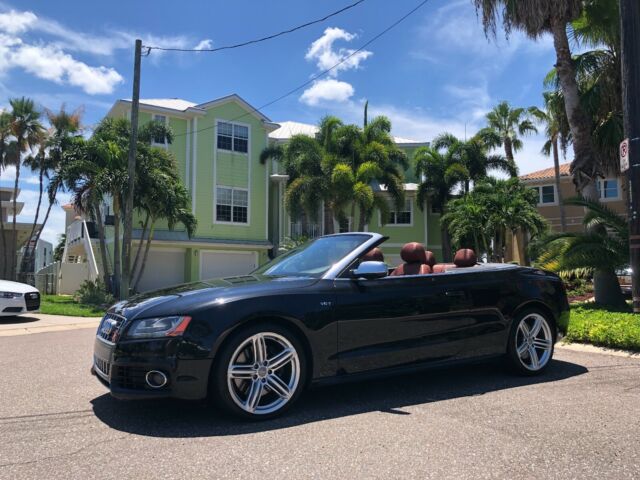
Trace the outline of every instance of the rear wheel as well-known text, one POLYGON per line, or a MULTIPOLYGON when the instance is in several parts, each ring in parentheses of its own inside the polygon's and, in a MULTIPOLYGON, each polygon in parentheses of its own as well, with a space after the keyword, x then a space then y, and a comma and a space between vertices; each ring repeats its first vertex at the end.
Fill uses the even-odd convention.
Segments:
POLYGON ((306 360, 302 346, 295 336, 286 329, 278 325, 262 324, 243 329, 233 336, 225 345, 221 351, 211 377, 213 394, 222 406, 234 414, 251 419, 267 419, 281 414, 292 405, 299 396, 305 384, 306 360))
POLYGON ((516 372, 526 375, 535 375, 544 371, 548 366, 553 355, 556 337, 554 323, 549 319, 547 314, 537 310, 527 310, 517 316, 510 334, 507 354, 511 365, 516 372))

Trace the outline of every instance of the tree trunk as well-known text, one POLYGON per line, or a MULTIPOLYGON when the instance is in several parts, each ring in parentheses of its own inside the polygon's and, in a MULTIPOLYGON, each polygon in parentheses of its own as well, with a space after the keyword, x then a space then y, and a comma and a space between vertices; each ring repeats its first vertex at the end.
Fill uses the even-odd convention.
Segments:
MULTIPOLYGON (((42 223, 42 227, 37 231, 35 238, 34 245, 36 245, 39 240, 41 236, 42 231, 48 220, 48 219, 53 205, 50 201, 47 209, 42 223)), ((35 249, 32 254, 32 256, 35 251, 35 249)), ((34 272, 35 274, 35 269, 34 272)))
MULTIPOLYGON (((7 263, 8 261, 7 256, 6 237, 4 219, 2 215, 1 208, 0 209, 0 226, 1 256, 2 254, 1 262, 1 266, 2 270, 0 272, 0 279, 5 279, 7 271, 7 263)), ((0 167, 0 175, 2 171, 0 167)))
POLYGON ((595 182, 601 174, 601 169, 593 148, 591 122, 581 105, 575 70, 571 55, 566 29, 567 25, 565 21, 554 21, 551 26, 557 60, 555 66, 563 93, 565 108, 573 139, 574 160, 571 165, 571 171, 576 187, 583 197, 598 201, 598 197, 595 182))
POLYGON ((563 202, 560 179, 560 172, 558 140, 557 137, 552 140, 552 146, 554 163, 555 183, 556 187, 557 201, 559 206, 560 218, 560 231, 565 233, 566 229, 566 224, 565 207, 563 202))
POLYGON ((152 220, 151 226, 149 232, 146 242, 145 249, 140 268, 140 270, 135 280, 133 287, 133 291, 137 291, 137 288, 143 274, 146 264, 155 226, 155 220, 152 220))
POLYGON ((508 161, 509 160, 512 164, 514 163, 514 159, 512 141, 508 136, 505 136, 504 141, 505 155, 508 161))
POLYGON ((121 267, 120 231, 120 206, 117 194, 113 196, 114 218, 114 264, 113 293, 116 298, 120 298, 121 267))
MULTIPOLYGON (((39 175, 39 195, 35 215, 30 234, 27 241, 21 263, 21 271, 24 273, 29 267, 31 263, 31 258, 36 250, 37 240, 33 248, 30 248, 31 243, 30 241, 34 236, 41 206, 43 194, 43 184, 44 170, 43 161, 41 160, 39 175)), ((34 272, 35 274, 35 267, 34 272)))
POLYGON ((98 201, 93 207, 95 212, 95 216, 99 239, 99 245, 103 271, 103 279, 106 290, 111 293, 110 276, 107 251, 106 246, 105 230, 99 203, 98 201))
POLYGON ((441 238, 442 248, 443 262, 445 263, 450 262, 452 258, 451 251, 451 243, 450 238, 448 232, 445 227, 441 227, 441 238))
POLYGON ((13 219, 12 223, 13 239, 13 245, 10 254, 10 280, 16 280, 17 256, 17 229, 16 224, 17 218, 17 198, 19 182, 21 161, 19 155, 16 164, 16 175, 14 184, 13 199, 13 219))
POLYGON ((149 213, 147 212, 144 223, 143 222, 143 227, 140 238, 137 248, 136 253, 133 264, 130 271, 133 279, 139 262, 142 249, 143 242, 146 234, 150 217, 149 213))
POLYGON ((599 304, 614 307, 621 307, 625 306, 625 301, 621 291, 620 285, 614 271, 612 270, 596 270, 594 273, 594 288, 595 302, 599 304))

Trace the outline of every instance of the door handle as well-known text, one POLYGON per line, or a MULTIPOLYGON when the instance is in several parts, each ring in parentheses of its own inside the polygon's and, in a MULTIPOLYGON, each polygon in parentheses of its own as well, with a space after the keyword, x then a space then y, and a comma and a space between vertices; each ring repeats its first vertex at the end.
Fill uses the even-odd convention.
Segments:
POLYGON ((446 291, 445 294, 446 296, 453 297, 464 297, 466 292, 458 290, 453 290, 455 291, 446 291))

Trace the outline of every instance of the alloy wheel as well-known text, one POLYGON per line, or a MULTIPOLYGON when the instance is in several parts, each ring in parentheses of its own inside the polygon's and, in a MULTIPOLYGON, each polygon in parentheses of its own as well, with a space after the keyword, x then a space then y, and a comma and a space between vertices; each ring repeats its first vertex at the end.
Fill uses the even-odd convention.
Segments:
POLYGON ((284 336, 271 332, 260 332, 249 337, 241 343, 232 355, 227 370, 227 386, 232 399, 236 405, 246 412, 255 415, 269 414, 277 411, 290 401, 298 387, 300 379, 300 361, 298 353, 292 343, 284 336))
POLYGON ((534 372, 542 369, 549 361, 551 357, 553 344, 553 338, 550 326, 546 319, 541 315, 537 313, 530 313, 523 318, 519 323, 515 338, 517 355, 522 365, 527 369, 534 372))

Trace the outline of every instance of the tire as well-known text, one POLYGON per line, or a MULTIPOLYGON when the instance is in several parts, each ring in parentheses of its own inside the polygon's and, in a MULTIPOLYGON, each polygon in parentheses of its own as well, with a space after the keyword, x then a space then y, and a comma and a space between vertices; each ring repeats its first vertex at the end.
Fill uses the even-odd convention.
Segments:
POLYGON ((294 334, 284 327, 270 323, 262 323, 243 328, 233 334, 220 350, 210 376, 209 390, 214 400, 227 411, 242 418, 252 420, 265 420, 281 415, 291 407, 300 396, 306 384, 307 361, 303 345, 294 334), (231 365, 236 365, 232 370, 231 365))
POLYGON ((528 309, 519 313, 514 319, 508 340, 507 357, 509 365, 514 372, 521 375, 530 376, 541 374, 548 368, 554 353, 554 345, 556 341, 556 329, 555 324, 549 314, 539 309, 528 309))

